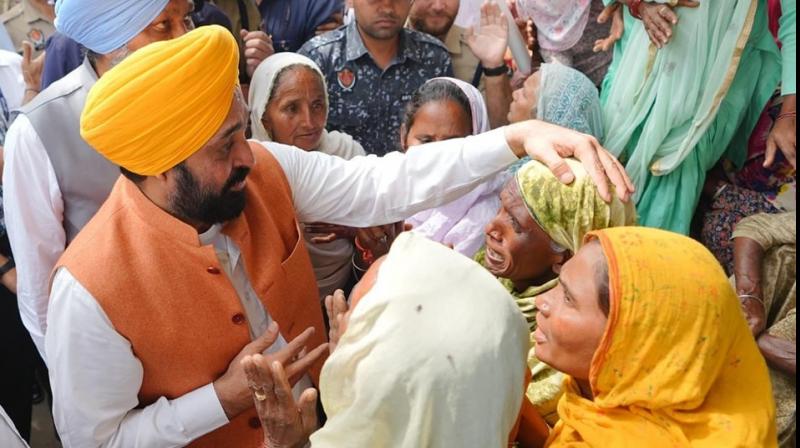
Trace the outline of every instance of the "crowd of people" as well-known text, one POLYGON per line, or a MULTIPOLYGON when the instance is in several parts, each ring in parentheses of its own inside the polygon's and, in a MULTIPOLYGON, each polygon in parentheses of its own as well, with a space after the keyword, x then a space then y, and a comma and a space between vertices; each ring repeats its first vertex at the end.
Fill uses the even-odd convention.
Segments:
POLYGON ((44 399, 64 447, 463 447, 661 446, 668 447, 790 447, 796 444, 796 0, 321 0, 12 0, 0 2, 0 356, 0 445, 17 448, 30 443, 32 402, 44 399))

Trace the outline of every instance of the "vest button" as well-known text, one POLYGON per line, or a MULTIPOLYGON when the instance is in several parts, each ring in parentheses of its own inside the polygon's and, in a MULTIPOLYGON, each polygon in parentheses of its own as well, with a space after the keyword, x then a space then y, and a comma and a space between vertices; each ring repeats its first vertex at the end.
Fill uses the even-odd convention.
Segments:
POLYGON ((220 274, 221 272, 219 268, 212 266, 210 266, 206 269, 208 273, 216 275, 220 274))
POLYGON ((233 323, 239 325, 243 324, 246 320, 245 316, 242 313, 238 313, 233 315, 231 319, 233 323))
POLYGON ((248 423, 251 428, 256 429, 260 429, 261 427, 261 423, 258 417, 253 417, 249 419, 248 423))

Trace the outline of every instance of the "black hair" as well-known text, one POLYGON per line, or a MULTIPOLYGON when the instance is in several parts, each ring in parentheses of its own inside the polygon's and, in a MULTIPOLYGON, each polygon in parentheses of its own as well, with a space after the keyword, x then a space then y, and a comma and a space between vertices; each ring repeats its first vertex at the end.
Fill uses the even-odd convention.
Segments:
POLYGON ((404 146, 407 135, 414 123, 415 116, 421 107, 430 102, 446 100, 454 101, 463 109, 467 116, 471 125, 473 119, 469 100, 465 93, 454 83, 443 79, 434 79, 422 85, 414 94, 406 106, 403 118, 403 134, 401 137, 401 146, 404 146))
POLYGON ((120 171, 123 176, 137 185, 141 183, 146 177, 132 172, 123 167, 120 166, 120 171))

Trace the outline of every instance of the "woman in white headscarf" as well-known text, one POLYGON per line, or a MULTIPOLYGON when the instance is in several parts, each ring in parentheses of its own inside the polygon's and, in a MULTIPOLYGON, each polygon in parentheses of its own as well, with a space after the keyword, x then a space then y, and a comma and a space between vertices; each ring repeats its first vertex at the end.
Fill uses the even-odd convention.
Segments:
MULTIPOLYGON (((376 263, 369 272, 378 274, 373 284, 364 286, 353 295, 365 294, 355 304, 339 343, 323 367, 320 382, 321 399, 328 418, 324 426, 310 436, 311 447, 501 447, 507 444, 521 408, 527 346, 527 326, 516 306, 502 286, 478 264, 440 245, 407 231, 398 237, 382 264, 376 263)), ((301 436, 278 446, 303 446, 303 430, 290 431, 285 428, 302 427, 302 421, 312 422, 313 407, 306 406, 315 395, 310 393, 301 399, 300 410, 280 388, 287 386, 281 366, 263 367, 263 357, 256 355, 245 359, 244 363, 269 442, 278 442, 281 436, 301 436), (275 428, 276 423, 289 424, 275 428)), ((361 283, 372 283, 370 274, 361 283)))
MULTIPOLYGON (((250 127, 253 140, 270 141, 294 146, 307 151, 317 151, 347 159, 366 154, 361 145, 348 135, 336 131, 330 132, 325 130, 328 112, 327 87, 320 69, 312 60, 294 53, 278 53, 264 60, 255 71, 249 89, 250 127)), ((353 254, 352 240, 342 239, 324 243, 316 243, 313 238, 320 235, 305 231, 305 235, 321 298, 332 294, 334 290, 346 287, 351 277, 351 262, 353 254)))
MULTIPOLYGON (((482 95, 476 88, 469 84, 454 78, 433 78, 419 88, 407 105, 401 130, 401 144, 405 151, 417 145, 454 138, 460 138, 489 131, 490 127, 487 109, 482 95)), ((500 205, 498 194, 508 177, 504 174, 500 174, 459 199, 440 207, 421 212, 405 221, 417 232, 435 241, 453 246, 455 250, 468 257, 474 255, 483 243, 483 228, 496 213, 500 205)))

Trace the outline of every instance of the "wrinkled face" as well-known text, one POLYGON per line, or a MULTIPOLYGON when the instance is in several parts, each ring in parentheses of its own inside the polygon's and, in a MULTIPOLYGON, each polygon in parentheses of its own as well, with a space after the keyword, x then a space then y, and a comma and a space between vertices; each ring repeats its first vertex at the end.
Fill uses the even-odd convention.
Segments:
POLYGON ((246 178, 254 163, 254 157, 245 138, 246 108, 241 92, 237 89, 230 112, 219 130, 206 145, 183 162, 168 172, 169 178, 168 210, 174 215, 187 222, 211 225, 224 222, 235 218, 243 211, 245 204, 245 194, 246 178))
POLYGON ((562 256, 554 252, 549 237, 532 218, 521 196, 516 179, 511 179, 500 194, 501 206, 497 214, 485 228, 486 237, 485 242, 486 253, 485 258, 485 265, 493 275, 519 282, 534 280, 552 272, 552 266, 562 261, 562 256))
POLYGON ((415 0, 412 5, 409 16, 412 25, 414 29, 438 37, 446 35, 449 31, 453 24, 459 9, 459 0, 415 0))
POLYGON ((360 30, 371 38, 381 40, 392 40, 399 34, 403 27, 408 16, 411 0, 354 0, 353 5, 356 22, 360 30))
POLYGON ((579 380, 588 380, 592 359, 602 339, 608 319, 599 305, 600 283, 597 273, 600 265, 606 263, 601 246, 596 240, 584 246, 561 270, 559 285, 536 298, 537 312, 537 329, 533 334, 536 356, 544 363, 579 380))
POLYGON ((325 91, 323 83, 318 74, 310 68, 303 66, 295 66, 284 70, 278 78, 272 95, 262 118, 262 124, 275 142, 296 146, 307 151, 318 149, 327 119, 327 108, 325 102, 325 91))
POLYGON ((439 101, 431 101, 420 107, 414 116, 412 124, 405 137, 404 148, 439 141, 468 136, 472 134, 472 127, 471 118, 458 102, 451 100, 443 100, 439 101))
POLYGON ((538 117, 537 109, 539 94, 538 96, 541 78, 541 72, 537 71, 526 80, 523 87, 513 92, 512 97, 513 100, 507 117, 510 123, 514 123, 538 117))
POLYGON ((194 8, 194 3, 190 0, 170 0, 164 9, 146 28, 130 41, 128 42, 127 47, 130 52, 135 51, 149 44, 154 42, 170 40, 181 36, 194 28, 190 15, 194 8))

